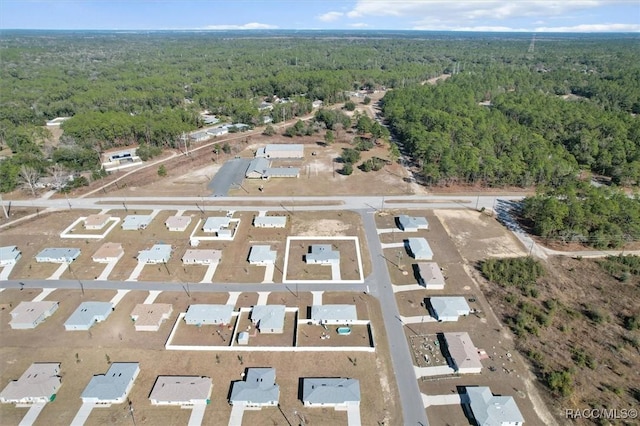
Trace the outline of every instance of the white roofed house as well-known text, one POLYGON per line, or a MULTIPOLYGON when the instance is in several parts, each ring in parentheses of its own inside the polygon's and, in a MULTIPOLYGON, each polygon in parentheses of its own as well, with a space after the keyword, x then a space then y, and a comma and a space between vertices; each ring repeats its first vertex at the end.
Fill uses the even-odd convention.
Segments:
POLYGON ((189 139, 194 142, 201 142, 210 139, 212 135, 209 134, 208 131, 199 131, 192 133, 189 135, 189 139))
POLYGON ((250 264, 255 265, 261 266, 265 266, 269 264, 274 264, 276 259, 277 253, 275 250, 271 250, 271 247, 268 245, 256 245, 251 247, 249 257, 248 259, 250 264))
POLYGON ((145 229, 151 222, 153 218, 151 215, 127 215, 124 219, 121 226, 123 230, 140 230, 145 229))
POLYGON ((0 402, 4 403, 25 404, 47 403, 54 400, 57 392, 61 385, 60 370, 60 363, 33 363, 20 377, 18 380, 10 381, 0 394, 0 402))
POLYGON ((357 379, 345 378, 302 378, 302 401, 306 407, 324 407, 345 408, 351 405, 360 405, 361 399, 359 381, 357 379))
POLYGON ((323 324, 340 325, 351 324, 357 320, 357 311, 355 305, 339 304, 332 305, 313 305, 311 308, 311 321, 317 324, 323 324))
POLYGON ((261 228, 283 228, 286 226, 287 216, 255 216, 253 223, 254 227, 261 228))
POLYGON ((231 222, 231 218, 225 216, 223 217, 208 217, 203 226, 202 230, 207 233, 216 233, 219 237, 223 230, 227 230, 231 222))
POLYGON ((177 232, 181 232, 185 231, 191 222, 191 216, 169 216, 165 221, 165 225, 169 231, 177 232))
POLYGON ((304 158, 304 145, 300 144, 269 144, 264 147, 257 149, 255 156, 258 157, 268 158, 285 159, 300 159, 304 158))
POLYGON ((451 366, 458 374, 479 374, 482 369, 479 352, 471 340, 467 332, 455 332, 451 333, 443 333, 446 343, 448 352, 450 356, 451 366))
POLYGON ((211 378, 202 376, 158 376, 149 397, 152 405, 177 405, 185 408, 200 404, 209 404, 213 385, 211 378))
POLYGON ((524 419, 513 397, 509 396, 497 396, 492 393, 489 387, 465 387, 470 413, 478 426, 522 426, 524 423, 524 419))
POLYGON ((414 217, 406 215, 400 215, 396 217, 399 228, 403 231, 408 232, 416 232, 421 229, 428 229, 428 222, 426 218, 422 217, 414 217))
POLYGON ((433 316, 435 318, 440 322, 450 322, 457 321, 460 316, 466 316, 470 314, 471 310, 465 298, 461 296, 455 297, 431 297, 430 300, 433 316))
POLYGON ((6 246, 0 247, 0 267, 4 267, 6 266, 15 264, 21 257, 21 253, 17 246, 13 245, 14 246, 6 246))
POLYGON ((12 329, 32 329, 38 326, 42 322, 52 315, 59 308, 59 303, 54 301, 22 301, 11 313, 12 320, 9 323, 12 329))
POLYGON ((184 318, 186 324, 199 326, 204 325, 219 325, 230 324, 233 316, 234 305, 199 304, 195 304, 189 306, 184 318))
POLYGON ((147 264, 154 264, 167 263, 169 260, 171 255, 172 249, 171 245, 165 244, 154 244, 151 249, 140 251, 138 257, 138 261, 147 264))
POLYGON ((420 277, 420 284, 424 286, 428 290, 440 290, 444 289, 445 283, 445 279, 437 263, 431 262, 421 262, 417 264, 418 270, 420 277))
POLYGON ((74 248, 46 248, 36 255, 36 261, 40 263, 70 263, 74 261, 81 253, 80 249, 74 248))
POLYGON ((95 323, 105 321, 113 310, 113 304, 109 302, 86 301, 88 302, 82 302, 70 317, 65 321, 64 326, 67 331, 84 330, 89 330, 95 323))
POLYGON ((308 264, 319 264, 323 265, 340 264, 340 252, 333 250, 332 245, 328 244, 315 244, 310 246, 310 251, 305 257, 305 262, 308 264))
POLYGON ((406 240, 410 252, 413 257, 417 260, 432 260, 433 256, 433 253, 428 243, 425 238, 409 238, 406 240))
POLYGON ((245 377, 245 381, 237 381, 233 383, 229 400, 231 405, 241 404, 245 407, 258 408, 278 405, 279 397, 279 387, 275 382, 275 369, 271 368, 248 368, 245 377))
POLYGON ((123 363, 117 362, 111 364, 106 374, 93 376, 89 383, 82 393, 81 398, 83 402, 104 405, 124 403, 140 371, 138 363, 123 363))
POLYGON ((261 333, 266 334, 276 334, 283 333, 285 314, 285 305, 257 305, 252 307, 251 316, 251 320, 261 333))
POLYGON ((203 265, 208 265, 220 262, 221 258, 222 252, 221 250, 206 249, 188 249, 182 257, 182 261, 184 265, 190 265, 194 264, 203 265))

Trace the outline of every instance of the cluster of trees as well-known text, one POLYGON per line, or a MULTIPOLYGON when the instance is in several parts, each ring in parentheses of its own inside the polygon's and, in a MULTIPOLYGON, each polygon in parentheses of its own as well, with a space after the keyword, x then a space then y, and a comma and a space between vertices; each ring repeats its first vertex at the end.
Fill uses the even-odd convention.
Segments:
POLYGON ((520 258, 510 258, 500 259, 494 258, 483 261, 480 266, 480 269, 485 278, 504 287, 515 286, 521 289, 524 294, 529 294, 533 292, 536 281, 544 274, 544 268, 540 263, 531 257, 522 257, 520 258))
POLYGON ((547 239, 558 240, 564 242, 578 242, 598 248, 616 248, 627 242, 640 240, 640 204, 637 197, 630 198, 624 191, 613 188, 593 186, 585 182, 578 182, 542 192, 523 201, 521 214, 523 218, 531 223, 531 229, 533 233, 547 239))

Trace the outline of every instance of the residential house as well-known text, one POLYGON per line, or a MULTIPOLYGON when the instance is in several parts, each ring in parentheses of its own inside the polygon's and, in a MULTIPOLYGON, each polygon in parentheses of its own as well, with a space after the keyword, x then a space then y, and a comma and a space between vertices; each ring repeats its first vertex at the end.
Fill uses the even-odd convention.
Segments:
POLYGON ((105 214, 94 214, 87 216, 84 220, 84 225, 85 229, 90 230, 99 230, 103 228, 110 221, 110 216, 105 214))
POLYGON ((524 423, 524 419, 513 397, 509 396, 497 396, 492 393, 489 387, 467 387, 465 388, 469 403, 467 407, 471 410, 471 415, 478 426, 522 426, 524 423))
POLYGON ((82 393, 81 396, 83 403, 92 403, 98 405, 106 405, 124 403, 140 371, 138 362, 125 363, 117 362, 111 364, 109 368, 105 374, 93 376, 89 383, 82 393))
POLYGON ((359 406, 361 399, 359 380, 348 378, 302 378, 302 400, 305 407, 331 407, 341 409, 345 409, 349 406, 359 406))
POLYGON ((433 253, 428 243, 425 238, 409 238, 406 240, 411 254, 416 260, 432 260, 433 256, 433 253))
POLYGON ((21 301, 18 305, 11 313, 12 320, 9 323, 12 329, 32 329, 36 327, 47 318, 51 316, 59 307, 59 303, 54 301, 21 301))
POLYGON ((70 263, 74 261, 81 253, 80 249, 76 248, 46 248, 36 255, 36 261, 40 263, 46 262, 53 263, 70 263))
POLYGON ((198 142, 202 142, 207 140, 210 139, 212 135, 207 131, 198 131, 194 132, 189 135, 189 139, 193 142, 197 143, 198 142))
POLYGON ((467 332, 454 332, 450 333, 443 333, 452 366, 457 373, 462 374, 480 374, 482 367, 479 352, 471 340, 467 332))
POLYGON ((70 331, 81 330, 89 330, 95 323, 105 321, 112 312, 114 308, 111 302, 86 301, 88 302, 82 302, 64 324, 66 330, 70 331))
POLYGON ((172 313, 173 309, 171 304, 157 303, 151 304, 137 304, 131 313, 131 317, 134 322, 135 330, 138 331, 158 331, 163 321, 169 318, 172 313))
POLYGON ((166 219, 165 224, 169 231, 177 232, 181 232, 185 231, 191 222, 191 216, 171 216, 166 219))
POLYGON ((6 246, 0 247, 0 267, 3 267, 15 264, 21 257, 21 253, 17 246, 13 245, 14 246, 6 246))
POLYGON ((256 157, 260 157, 274 159, 300 159, 304 158, 304 145, 300 144, 269 144, 264 147, 258 149, 255 155, 256 157))
POLYGON ((279 399, 279 387, 275 382, 275 369, 271 368, 248 368, 245 377, 245 381, 237 381, 233 383, 229 400, 231 405, 241 404, 246 407, 255 408, 259 408, 267 406, 277 406, 279 399))
POLYGON ((270 245, 255 245, 251 247, 249 257, 248 259, 250 264, 255 265, 261 266, 265 266, 269 264, 274 264, 276 260, 277 254, 276 250, 271 250, 270 245))
POLYGON ((355 305, 339 304, 335 304, 331 305, 313 305, 311 308, 311 321, 316 324, 333 325, 342 325, 351 324, 357 320, 357 311, 355 305))
POLYGON ((186 265, 192 264, 207 265, 220 263, 222 252, 221 250, 205 249, 187 249, 185 253, 182 258, 182 262, 186 265))
POLYGON ((259 228, 285 228, 286 224, 287 218, 286 216, 256 216, 253 221, 254 227, 259 228))
POLYGON ((420 276, 419 282, 428 290, 440 290, 444 289, 445 283, 445 279, 437 263, 431 262, 421 262, 417 264, 418 272, 420 276))
POLYGON ((466 316, 470 314, 470 309, 465 298, 460 296, 458 297, 432 297, 429 299, 432 310, 433 317, 437 319, 440 322, 450 322, 457 321, 460 316, 466 316))
POLYGON ((151 215, 127 215, 124 220, 121 226, 123 230, 140 230, 145 229, 151 222, 153 218, 151 215))
POLYGON ((138 257, 138 261, 147 264, 159 264, 164 263, 166 264, 169 260, 171 255, 172 249, 171 245, 165 244, 154 244, 151 249, 140 251, 138 257))
POLYGON ((213 385, 211 378, 202 376, 158 376, 149 397, 152 405, 177 405, 184 408, 202 404, 209 404, 213 385))
POLYGON ((202 230, 207 233, 214 233, 218 236, 231 236, 231 231, 227 229, 230 225, 231 221, 231 217, 208 217, 203 226, 202 230))
POLYGON ((338 251, 334 251, 332 245, 328 244, 316 244, 310 246, 310 251, 305 257, 305 262, 308 264, 316 264, 325 265, 340 264, 340 254, 338 251))
POLYGON ((406 215, 401 215, 396 217, 397 223, 399 227, 402 231, 409 232, 416 232, 421 229, 428 229, 428 222, 426 218, 422 217, 414 217, 406 215))
POLYGON ((4 403, 25 404, 47 403, 54 400, 57 392, 61 385, 60 368, 61 363, 34 363, 20 376, 19 380, 10 381, 0 394, 0 402, 4 403))
POLYGON ((252 179, 267 179, 267 171, 270 167, 270 162, 267 158, 259 157, 251 160, 245 173, 245 178, 252 179))
POLYGON ((212 325, 230 324, 233 315, 234 305, 201 304, 195 304, 189 306, 184 318, 186 324, 200 326, 214 324, 212 325))
POLYGON ((124 255, 124 251, 120 243, 107 242, 102 245, 94 254, 92 258, 94 262, 103 263, 108 263, 116 261, 120 259, 124 255))
POLYGON ((214 128, 213 128, 206 131, 207 135, 215 137, 230 133, 228 127, 224 126, 219 126, 214 128))
POLYGON ((251 316, 251 320, 256 328, 263 334, 278 334, 283 333, 285 314, 285 305, 256 305, 252 307, 251 316))

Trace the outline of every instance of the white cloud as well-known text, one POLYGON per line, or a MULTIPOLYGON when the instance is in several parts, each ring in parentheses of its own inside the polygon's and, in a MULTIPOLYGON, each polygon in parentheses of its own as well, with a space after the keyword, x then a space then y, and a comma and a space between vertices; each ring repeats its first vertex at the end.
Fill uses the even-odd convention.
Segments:
POLYGON ((250 23, 239 25, 209 25, 203 28, 207 30, 243 30, 266 29, 277 29, 278 27, 274 25, 252 22, 254 23, 250 23))
POLYGON ((523 28, 516 28, 505 26, 472 26, 452 27, 448 26, 436 27, 431 26, 429 27, 415 27, 411 29, 418 30, 425 30, 436 31, 440 30, 445 31, 457 31, 480 32, 530 32, 531 30, 523 28))
POLYGON ((370 25, 366 23, 362 22, 357 22, 359 23, 354 23, 350 24, 350 27, 355 28, 365 28, 370 27, 370 25))
POLYGON ((320 21, 326 22, 330 22, 334 21, 338 19, 344 15, 342 12, 337 12, 333 11, 324 14, 317 17, 320 21))
POLYGON ((581 25, 558 27, 539 27, 534 29, 535 32, 640 32, 640 24, 583 24, 581 25))

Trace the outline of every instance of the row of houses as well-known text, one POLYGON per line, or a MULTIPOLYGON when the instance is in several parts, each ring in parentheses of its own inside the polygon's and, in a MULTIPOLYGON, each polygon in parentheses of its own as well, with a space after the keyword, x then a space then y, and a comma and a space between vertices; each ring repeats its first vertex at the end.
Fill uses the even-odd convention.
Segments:
MULTIPOLYGON (((60 363, 33 363, 18 379, 10 382, 0 393, 0 402, 27 405, 54 401, 62 385, 60 363)), ((163 406, 172 405, 184 408, 209 404, 213 386, 212 378, 203 376, 158 376, 148 397, 152 405, 163 406)), ((120 404, 126 401, 140 371, 139 362, 114 362, 104 374, 94 375, 82 392, 80 397, 83 403, 102 405, 120 404)), ((259 408, 279 405, 280 388, 276 381, 276 373, 274 368, 248 368, 244 374, 244 380, 232 382, 228 400, 231 405, 241 405, 247 408, 259 408)), ((349 378, 301 378, 301 394, 304 405, 308 407, 333 407, 337 408, 360 404, 360 389, 358 380, 349 378)))

